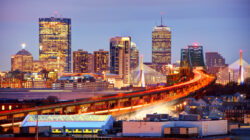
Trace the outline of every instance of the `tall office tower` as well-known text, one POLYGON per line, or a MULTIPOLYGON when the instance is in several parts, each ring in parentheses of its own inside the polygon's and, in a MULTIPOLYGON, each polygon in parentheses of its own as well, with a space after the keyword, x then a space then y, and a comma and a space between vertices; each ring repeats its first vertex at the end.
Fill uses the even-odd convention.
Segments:
POLYGON ((219 66, 223 66, 227 65, 225 63, 225 58, 224 58, 217 52, 207 52, 205 53, 206 65, 209 67, 219 66))
POLYGON ((103 51, 105 50, 101 49, 98 51, 94 51, 94 72, 96 73, 100 73, 107 72, 109 67, 108 68, 109 62, 109 52, 107 51, 103 51))
POLYGON ((131 41, 131 37, 117 37, 119 36, 110 39, 110 73, 116 74, 120 75, 123 79, 123 83, 129 85, 130 83, 130 55, 131 41))
POLYGON ((133 42, 131 42, 130 57, 130 69, 132 70, 138 67, 139 63, 139 52, 137 48, 135 43, 133 42))
POLYGON ((27 51, 28 50, 23 49, 19 51, 16 54, 11 57, 11 71, 20 70, 18 71, 25 72, 32 72, 33 68, 33 58, 32 54, 27 51))
POLYGON ((88 67, 90 65, 88 64, 89 62, 88 57, 89 59, 89 55, 87 51, 84 51, 80 49, 77 51, 73 51, 73 72, 76 73, 88 73, 89 69, 88 67))
POLYGON ((195 43, 194 45, 190 45, 186 48, 188 49, 181 49, 181 67, 186 66, 193 68, 194 67, 203 67, 205 66, 204 62, 203 53, 203 47, 198 45, 198 44, 195 43))
POLYGON ((152 63, 158 65, 164 65, 171 64, 171 34, 170 27, 169 27, 162 25, 162 21, 160 26, 158 26, 154 27, 152 34, 152 63))
POLYGON ((63 71, 66 72, 71 72, 71 19, 67 18, 58 18, 52 17, 50 18, 39 18, 39 60, 46 61, 48 61, 48 59, 58 59, 63 62, 65 66, 63 71))

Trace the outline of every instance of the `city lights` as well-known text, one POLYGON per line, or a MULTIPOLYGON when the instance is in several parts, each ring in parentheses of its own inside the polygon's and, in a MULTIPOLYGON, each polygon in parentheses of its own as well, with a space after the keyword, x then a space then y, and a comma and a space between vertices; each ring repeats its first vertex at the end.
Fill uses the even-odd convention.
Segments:
POLYGON ((5 139, 97 139, 195 139, 249 139, 250 119, 250 67, 249 60, 246 34, 248 27, 247 14, 242 15, 249 7, 244 0, 221 2, 214 0, 200 2, 186 1, 176 4, 175 0, 160 1, 122 2, 104 2, 95 0, 82 2, 81 0, 70 1, 61 1, 37 0, 35 4, 29 0, 22 2, 15 0, 10 2, 6 0, 4 2, 0 1, 0 29, 5 37, 1 40, 0 101, 0 138, 5 139), (242 49, 246 53, 244 57, 242 49), (213 14, 217 12, 224 14, 213 14), (240 59, 234 61, 235 57, 240 59), (241 27, 236 29, 231 27, 241 27))

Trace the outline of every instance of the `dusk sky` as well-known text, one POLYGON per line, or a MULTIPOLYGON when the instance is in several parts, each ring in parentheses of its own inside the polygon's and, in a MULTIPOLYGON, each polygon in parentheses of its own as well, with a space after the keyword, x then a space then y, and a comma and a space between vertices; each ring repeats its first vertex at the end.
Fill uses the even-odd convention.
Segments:
POLYGON ((144 62, 151 62, 152 40, 152 31, 153 27, 160 24, 160 13, 163 12, 163 23, 171 28, 172 34, 172 63, 180 59, 180 49, 194 42, 197 42, 204 47, 204 52, 211 51, 218 51, 222 56, 226 58, 226 63, 231 63, 239 58, 239 50, 243 49, 243 58, 250 64, 250 0, 157 0, 67 0, 0 0, 0 61, 0 71, 11 70, 11 56, 17 53, 21 48, 21 43, 25 42, 27 45, 26 49, 33 54, 34 59, 38 59, 39 39, 39 30, 38 19, 41 17, 50 17, 54 15, 54 11, 58 11, 58 17, 62 17, 71 18, 72 32, 72 52, 78 49, 82 49, 91 52, 95 50, 102 49, 109 50, 109 39, 114 36, 132 36, 132 41, 136 43, 140 53, 144 55, 144 62))

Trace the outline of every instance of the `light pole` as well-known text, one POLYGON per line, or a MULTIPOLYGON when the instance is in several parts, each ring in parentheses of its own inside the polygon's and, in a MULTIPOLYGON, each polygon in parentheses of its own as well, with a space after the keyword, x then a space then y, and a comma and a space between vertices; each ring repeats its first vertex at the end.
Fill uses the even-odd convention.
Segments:
MULTIPOLYGON (((37 110, 36 121, 36 140, 38 140, 38 110, 37 110)), ((37 108, 37 107, 36 105, 36 110, 37 108)))

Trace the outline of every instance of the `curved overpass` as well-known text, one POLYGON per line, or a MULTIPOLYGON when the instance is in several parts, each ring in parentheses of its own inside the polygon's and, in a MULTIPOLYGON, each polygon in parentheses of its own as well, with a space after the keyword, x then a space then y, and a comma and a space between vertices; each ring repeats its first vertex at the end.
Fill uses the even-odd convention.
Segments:
POLYGON ((204 73, 203 71, 193 70, 194 78, 188 81, 171 86, 148 90, 129 93, 120 93, 115 95, 111 95, 86 99, 81 100, 72 102, 60 103, 29 108, 20 109, 8 111, 4 111, 0 113, 0 123, 4 126, 6 126, 2 124, 10 124, 12 125, 23 120, 24 117, 29 114, 89 114, 116 114, 131 111, 145 107, 161 102, 165 102, 188 96, 188 95, 206 87, 215 81, 215 77, 204 73))

